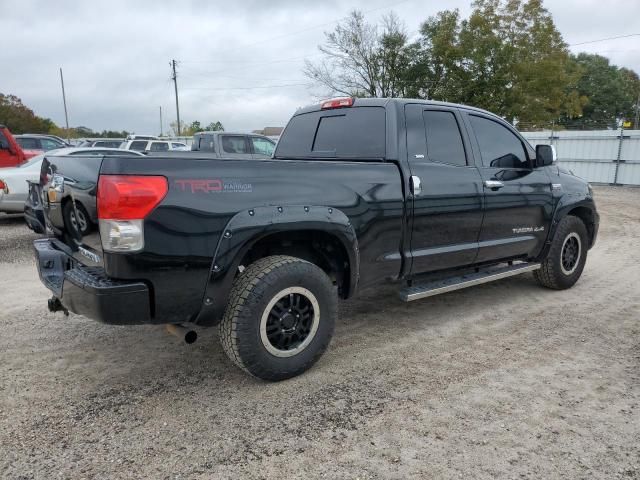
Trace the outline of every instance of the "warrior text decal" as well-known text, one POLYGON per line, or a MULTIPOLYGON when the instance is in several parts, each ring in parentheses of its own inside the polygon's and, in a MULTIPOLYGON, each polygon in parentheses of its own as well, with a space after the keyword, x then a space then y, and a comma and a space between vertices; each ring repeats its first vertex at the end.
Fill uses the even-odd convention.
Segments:
POLYGON ((181 191, 193 193, 251 193, 253 190, 251 183, 245 183, 231 180, 213 179, 178 179, 174 180, 175 186, 181 191))

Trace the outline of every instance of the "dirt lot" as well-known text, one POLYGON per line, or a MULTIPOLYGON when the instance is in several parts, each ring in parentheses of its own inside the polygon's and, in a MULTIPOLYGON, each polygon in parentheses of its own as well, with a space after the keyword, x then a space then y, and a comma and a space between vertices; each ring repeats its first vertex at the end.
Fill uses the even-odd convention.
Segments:
POLYGON ((5 478, 433 478, 640 478, 640 189, 600 188, 596 190, 602 221, 598 245, 591 251, 583 277, 571 291, 555 292, 539 288, 528 275, 409 304, 400 303, 392 287, 362 293, 358 299, 344 303, 331 349, 309 373, 289 381, 270 385, 249 377, 231 366, 217 342, 215 329, 205 330, 194 346, 180 344, 157 327, 110 327, 79 317, 46 312, 47 290, 39 283, 29 248, 33 236, 18 218, 0 217, 0 477, 5 478))

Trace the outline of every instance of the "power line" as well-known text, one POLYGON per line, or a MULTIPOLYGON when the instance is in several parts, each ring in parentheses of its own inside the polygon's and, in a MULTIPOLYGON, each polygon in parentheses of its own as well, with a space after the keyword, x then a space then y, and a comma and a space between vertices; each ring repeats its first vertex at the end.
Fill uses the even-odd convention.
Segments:
POLYGON ((640 36, 640 33, 635 33, 631 34, 616 36, 598 39, 571 44, 568 46, 576 46, 595 43, 611 40, 636 36, 640 36))
POLYGON ((243 90, 262 89, 277 88, 297 86, 304 86, 309 84, 307 83, 289 83, 291 84, 269 85, 260 86, 240 87, 183 87, 183 89, 192 90, 243 90))
MULTIPOLYGON (((337 23, 349 17, 348 16, 344 16, 325 23, 320 24, 303 29, 268 38, 255 42, 243 45, 230 50, 226 50, 225 53, 233 52, 242 49, 262 44, 290 36, 296 35, 337 23)), ((396 6, 413 0, 401 0, 394 3, 361 12, 362 14, 366 14, 385 9, 392 8, 396 6)))

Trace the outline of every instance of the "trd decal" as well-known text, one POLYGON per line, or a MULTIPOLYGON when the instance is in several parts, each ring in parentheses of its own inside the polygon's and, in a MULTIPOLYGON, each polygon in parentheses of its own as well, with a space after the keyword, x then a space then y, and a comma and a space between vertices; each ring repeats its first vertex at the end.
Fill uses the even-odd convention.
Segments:
POLYGON ((252 184, 233 181, 224 181, 220 179, 177 179, 173 182, 179 190, 194 193, 248 193, 252 192, 252 184))

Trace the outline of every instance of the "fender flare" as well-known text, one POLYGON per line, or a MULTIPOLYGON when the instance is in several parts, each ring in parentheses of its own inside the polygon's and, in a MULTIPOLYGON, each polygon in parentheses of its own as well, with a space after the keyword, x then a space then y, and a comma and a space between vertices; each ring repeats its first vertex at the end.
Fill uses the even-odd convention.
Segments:
POLYGON ((194 323, 205 325, 217 324, 224 313, 231 288, 239 265, 246 253, 258 242, 271 234, 289 231, 312 230, 326 232, 338 238, 348 255, 350 268, 349 288, 350 296, 356 290, 359 278, 359 269, 360 257, 357 237, 354 228, 345 213, 334 207, 320 206, 290 205, 288 206, 259 206, 239 212, 228 221, 223 230, 215 250, 208 281, 206 287, 201 310, 194 323))
MULTIPOLYGON (((595 205, 592 197, 584 194, 566 193, 559 200, 554 210, 547 237, 542 251, 538 259, 545 259, 549 250, 557 229, 557 227, 561 220, 569 214, 569 212, 579 207, 584 207, 595 213, 595 205)), ((590 242, 594 241, 590 238, 590 242)))

